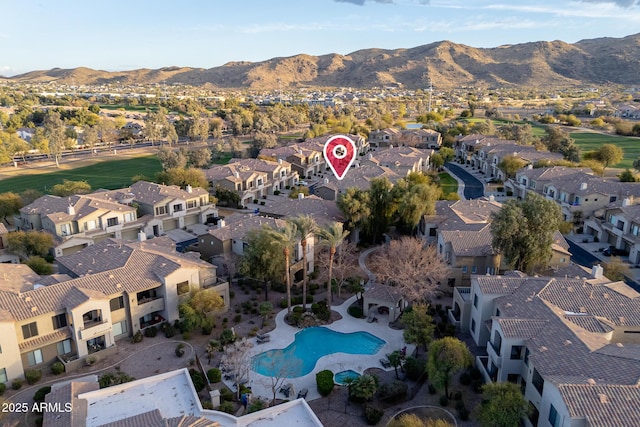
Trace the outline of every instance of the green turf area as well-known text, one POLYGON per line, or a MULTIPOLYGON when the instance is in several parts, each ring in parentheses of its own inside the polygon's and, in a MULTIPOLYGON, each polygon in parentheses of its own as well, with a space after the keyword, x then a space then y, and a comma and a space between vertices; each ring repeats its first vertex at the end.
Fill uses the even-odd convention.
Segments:
POLYGON ((456 180, 451 176, 447 173, 440 173, 439 175, 440 181, 440 185, 444 194, 451 193, 457 193, 458 189, 458 184, 456 180))
POLYGON ((94 191, 99 188, 112 189, 123 188, 131 184, 131 178, 136 175, 142 175, 152 180, 156 173, 162 170, 160 162, 155 155, 124 160, 109 160, 90 166, 36 175, 24 175, 0 180, 0 193, 11 191, 16 192, 21 192, 28 189, 34 189, 45 193, 55 184, 62 183, 64 179, 76 181, 83 180, 88 181, 94 191))
POLYGON ((232 158, 232 157, 231 153, 227 153, 225 152, 220 158, 213 160, 212 164, 224 165, 228 164, 230 159, 232 158))
POLYGON ((571 136, 582 150, 583 154, 590 151, 596 150, 604 144, 613 144, 621 148, 625 154, 622 162, 613 166, 617 168, 625 169, 626 168, 633 169, 633 161, 637 159, 640 155, 640 138, 627 137, 615 135, 610 135, 587 132, 572 132, 571 136))

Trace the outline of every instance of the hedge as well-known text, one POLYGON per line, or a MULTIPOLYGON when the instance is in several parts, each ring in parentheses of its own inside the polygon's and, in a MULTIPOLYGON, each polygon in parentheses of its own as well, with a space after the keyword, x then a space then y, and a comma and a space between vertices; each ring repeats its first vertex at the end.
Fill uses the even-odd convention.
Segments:
POLYGON ((328 370, 324 370, 317 373, 316 376, 317 387, 318 391, 322 396, 326 396, 330 394, 334 387, 334 375, 332 371, 328 370))

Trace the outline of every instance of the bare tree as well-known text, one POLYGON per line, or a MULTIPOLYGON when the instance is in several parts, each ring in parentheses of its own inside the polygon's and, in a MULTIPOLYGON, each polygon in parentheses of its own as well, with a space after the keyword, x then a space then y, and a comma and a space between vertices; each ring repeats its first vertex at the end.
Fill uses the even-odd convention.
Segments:
POLYGON ((236 388, 237 398, 240 399, 240 386, 248 380, 250 369, 251 371, 252 358, 249 353, 253 345, 246 338, 242 338, 224 347, 224 354, 222 359, 222 363, 227 369, 228 375, 232 375, 236 388))
POLYGON ((425 246, 421 239, 405 236, 398 240, 394 240, 375 253, 372 260, 372 269, 377 276, 379 281, 398 288, 402 295, 410 302, 420 302, 429 300, 435 295, 438 285, 448 276, 449 268, 445 262, 437 253, 434 246, 425 246))
POLYGON ((278 390, 284 385, 287 379, 294 377, 298 377, 302 371, 302 361, 299 359, 291 359, 284 363, 282 361, 285 356, 282 350, 275 350, 271 356, 267 365, 271 374, 261 381, 263 386, 270 388, 273 394, 271 406, 275 405, 278 390))
POLYGON ((337 291, 337 296, 341 298, 341 290, 351 277, 366 278, 365 273, 359 268, 358 261, 358 251, 355 243, 346 241, 338 247, 333 257, 332 269, 329 268, 331 259, 330 248, 325 248, 318 254, 318 261, 320 276, 320 280, 331 280, 335 282, 337 291), (331 273, 331 279, 329 276, 331 273))

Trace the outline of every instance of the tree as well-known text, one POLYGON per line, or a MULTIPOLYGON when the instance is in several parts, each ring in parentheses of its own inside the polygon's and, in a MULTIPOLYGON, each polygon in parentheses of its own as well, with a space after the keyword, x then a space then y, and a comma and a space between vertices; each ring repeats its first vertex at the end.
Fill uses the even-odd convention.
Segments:
POLYGON ((428 344, 433 340, 435 326, 434 328, 433 319, 427 313, 428 306, 425 304, 417 304, 412 307, 412 310, 405 311, 402 316, 402 324, 404 325, 403 336, 405 342, 413 344, 416 344, 416 355, 420 345, 424 346, 426 351, 428 344))
POLYGON ((350 279, 355 280, 359 283, 360 279, 365 279, 367 275, 359 268, 358 261, 358 249, 356 244, 352 242, 345 242, 340 245, 335 254, 331 263, 330 260, 330 248, 326 250, 321 251, 318 257, 318 262, 321 280, 326 280, 328 284, 332 284, 337 291, 338 297, 341 297, 341 291, 343 287, 350 279))
POLYGON ((19 194, 22 200, 22 204, 23 206, 27 206, 42 196, 42 192, 41 194, 38 190, 32 189, 28 189, 19 194))
POLYGON ((439 186, 431 183, 429 177, 418 173, 411 173, 405 178, 399 180, 393 188, 391 194, 396 210, 394 216, 398 217, 399 228, 413 234, 423 215, 431 215, 435 213, 435 205, 442 192, 439 186))
POLYGON ((190 168, 184 169, 178 168, 174 168, 163 171, 157 173, 155 179, 156 182, 166 185, 176 185, 182 187, 189 185, 193 187, 200 187, 206 189, 209 187, 209 183, 202 169, 190 168))
POLYGON ((637 180, 635 176, 631 170, 626 168, 623 172, 618 175, 619 180, 622 182, 636 182, 637 180))
POLYGON ((425 420, 423 420, 416 415, 412 413, 404 413, 398 418, 392 419, 387 425, 387 427, 455 427, 450 423, 441 419, 433 419, 429 418, 425 420))
POLYGON ((473 358, 465 343, 453 337, 445 337, 430 344, 428 355, 427 366, 427 370, 430 380, 436 388, 444 388, 445 394, 449 398, 448 387, 452 377, 456 372, 471 365, 473 358))
POLYGON ((369 237, 372 242, 378 242, 382 240, 382 235, 387 232, 397 207, 393 199, 392 189, 393 185, 386 176, 381 178, 373 178, 370 182, 369 197, 370 215, 367 221, 367 228, 369 237))
POLYGON ((302 302, 303 310, 306 311, 306 299, 308 274, 307 272, 308 268, 307 251, 307 240, 309 237, 313 238, 317 230, 318 226, 315 220, 309 215, 299 215, 288 220, 295 228, 302 248, 303 274, 303 300, 302 302))
POLYGON ((595 151, 595 158, 603 164, 603 174, 604 176, 604 171, 608 166, 612 166, 617 164, 623 159, 624 155, 623 150, 619 147, 613 144, 604 144, 595 151))
POLYGON ((237 392, 237 397, 239 400, 241 386, 248 378, 252 365, 252 358, 250 351, 253 345, 244 337, 225 346, 223 355, 221 365, 226 367, 229 371, 233 373, 237 392))
POLYGON ((285 261, 283 248, 274 247, 274 240, 272 236, 272 231, 264 227, 259 229, 249 230, 245 237, 246 246, 239 264, 239 272, 244 275, 254 278, 259 281, 275 282, 281 283, 285 275, 285 261))
POLYGON ((261 150, 265 148, 275 148, 277 145, 277 138, 275 134, 271 133, 257 132, 252 143, 251 150, 251 157, 257 157, 261 150))
POLYGON ((431 157, 430 162, 431 167, 435 170, 439 170, 444 166, 445 162, 442 156, 438 153, 434 153, 431 157))
POLYGON ((261 328, 264 327, 265 323, 271 315, 273 312, 273 306, 270 301, 261 302, 258 308, 262 321, 261 328))
POLYGON ((97 128, 94 126, 85 125, 83 131, 82 137, 83 143, 86 146, 90 149, 93 150, 99 139, 98 134, 97 128))
POLYGON ((237 158, 242 158, 244 153, 244 148, 241 141, 237 138, 233 137, 229 139, 229 144, 230 150, 232 157, 237 158))
POLYGON ((72 195, 81 194, 87 194, 91 192, 91 187, 89 183, 85 180, 79 181, 73 181, 64 179, 62 183, 53 185, 50 190, 51 194, 62 197, 67 197, 72 195))
POLYGON ((161 163, 164 170, 173 169, 182 169, 186 167, 187 163, 187 157, 180 151, 175 151, 168 147, 162 147, 158 148, 157 156, 161 163))
POLYGON ((542 137, 541 141, 546 147, 548 151, 561 153, 568 160, 574 162, 580 162, 580 150, 578 146, 576 146, 574 140, 571 138, 569 133, 559 126, 547 126, 545 130, 546 135, 542 137))
POLYGON ((291 279, 290 264, 291 250, 297 242, 298 231, 295 224, 288 222, 280 229, 274 229, 270 227, 265 227, 269 235, 273 238, 272 245, 281 248, 284 256, 285 276, 287 292, 287 306, 288 314, 291 314, 291 279))
POLYGON ((6 192, 0 194, 0 217, 8 224, 7 216, 18 213, 23 206, 23 201, 20 195, 12 192, 6 192))
POLYGON ((368 218, 371 214, 371 210, 369 204, 369 193, 354 187, 355 188, 349 188, 338 197, 337 204, 339 208, 345 216, 347 222, 347 226, 355 236, 355 241, 357 241, 357 230, 363 228, 368 218))
POLYGON ((357 401, 362 402, 371 400, 375 394, 378 388, 378 379, 374 376, 369 374, 365 374, 360 376, 353 380, 349 386, 349 397, 357 401))
POLYGON ((208 148, 201 148, 201 149, 189 151, 188 154, 189 161, 188 162, 192 167, 199 168, 204 168, 208 166, 211 161, 212 155, 212 151, 208 148))
POLYGON ((493 236, 492 245, 495 250, 503 255, 506 261, 512 268, 529 273, 543 270, 547 268, 552 255, 553 236, 562 220, 561 210, 558 204, 539 195, 529 192, 524 200, 520 201, 514 200, 507 201, 500 210, 492 215, 491 230, 493 236))
POLYGON ((393 240, 374 254, 372 262, 372 269, 379 280, 397 288, 399 292, 406 300, 418 303, 430 300, 436 293, 439 283, 447 277, 449 268, 442 258, 437 253, 433 246, 424 246, 423 240, 412 237, 404 236, 397 240, 393 240))
POLYGON ((527 415, 528 404, 521 392, 518 385, 510 382, 502 382, 498 383, 491 383, 483 385, 482 401, 479 414, 479 420, 482 426, 491 427, 517 427, 521 425, 521 419, 527 415))
POLYGON ((445 163, 451 161, 455 158, 455 150, 451 148, 447 147, 442 147, 438 150, 438 154, 441 156, 445 163))
POLYGON ((208 120, 206 118, 198 117, 192 119, 187 134, 190 140, 195 141, 206 141, 209 136, 209 130, 210 128, 208 120))
POLYGON ((44 123, 44 136, 48 141, 48 146, 49 152, 53 155, 57 167, 59 167, 59 161, 64 150, 66 137, 65 132, 65 127, 60 117, 59 113, 53 110, 48 110, 45 116, 44 123))
POLYGON ((35 255, 46 256, 48 252, 53 246, 54 241, 52 235, 46 232, 40 231, 16 231, 8 233, 7 238, 9 251, 19 255, 24 259, 28 258, 35 255))
POLYGON ((269 371, 271 375, 267 376, 262 379, 263 385, 272 391, 272 405, 275 405, 278 391, 290 377, 298 377, 302 371, 302 360, 295 358, 288 360, 286 364, 281 362, 285 356, 282 349, 272 351, 271 357, 267 359, 266 367, 269 371))
POLYGON ((604 276, 613 281, 624 281, 626 277, 632 277, 629 265, 622 260, 621 258, 617 257, 612 257, 610 261, 602 264, 604 276))
POLYGON ((389 363, 394 369, 395 371, 396 379, 399 380, 398 369, 401 365, 401 357, 400 352, 396 350, 389 354, 387 356, 389 363))
POLYGON ((182 321, 183 328, 189 331, 194 329, 203 325, 209 314, 219 308, 224 307, 224 302, 218 293, 211 289, 203 289, 192 291, 188 299, 179 305, 179 310, 182 321))
POLYGON ((502 159, 498 165, 499 168, 506 174, 508 178, 514 178, 517 171, 521 169, 526 166, 526 162, 518 156, 512 155, 507 155, 502 159))
POLYGON ((338 222, 331 222, 321 227, 319 231, 319 236, 323 239, 322 244, 329 247, 328 273, 327 301, 329 306, 331 306, 332 298, 333 267, 336 252, 338 247, 342 245, 349 233, 349 231, 343 230, 343 224, 338 222))
POLYGON ((24 263, 32 269, 36 274, 41 275, 49 275, 53 273, 53 268, 52 264, 48 263, 45 259, 39 256, 30 256, 24 263))

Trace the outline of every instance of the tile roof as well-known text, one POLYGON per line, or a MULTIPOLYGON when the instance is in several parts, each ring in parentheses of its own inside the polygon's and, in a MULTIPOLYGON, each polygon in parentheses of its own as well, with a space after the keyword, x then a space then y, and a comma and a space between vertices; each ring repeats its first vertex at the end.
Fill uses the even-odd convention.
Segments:
POLYGON ((338 207, 336 201, 322 199, 316 196, 310 196, 300 199, 290 199, 283 197, 268 201, 266 205, 260 207, 260 215, 273 216, 280 218, 288 218, 300 215, 309 215, 313 217, 319 225, 334 221, 339 222, 344 222, 345 220, 343 213, 338 207))
POLYGON ((18 264, 0 263, 0 291, 20 292, 32 289, 35 284, 40 283, 41 279, 39 275, 34 272, 30 267, 24 264, 18 264))
POLYGON ((168 199, 170 200, 177 199, 185 200, 199 197, 200 196, 208 196, 208 191, 199 187, 192 188, 190 192, 182 189, 178 186, 173 185, 169 186, 143 181, 138 181, 130 186, 127 190, 134 195, 135 201, 142 203, 153 205, 168 199))
POLYGON ((440 233, 445 242, 450 243, 454 253, 457 257, 476 256, 489 256, 495 254, 492 245, 492 235, 490 229, 490 225, 486 224, 481 230, 475 231, 441 231, 440 233))
POLYGON ((71 337, 71 333, 70 328, 64 327, 50 334, 44 335, 40 335, 36 337, 29 339, 19 343, 19 348, 21 353, 34 349, 40 348, 44 345, 49 344, 54 342, 58 342, 71 337))
POLYGON ((96 382, 86 382, 74 381, 64 385, 59 388, 53 388, 52 391, 45 396, 45 402, 64 408, 66 404, 71 403, 72 411, 44 411, 43 416, 43 425, 49 427, 83 427, 86 425, 87 409, 87 404, 86 400, 76 398, 79 394, 99 389, 99 384, 96 382))
POLYGON ((167 425, 159 409, 155 409, 150 411, 132 416, 116 421, 100 425, 100 427, 166 427, 167 425))
POLYGON ((395 304, 402 299, 402 294, 391 286, 380 284, 376 284, 364 292, 364 294, 367 298, 371 298, 395 304))
POLYGON ((208 231, 210 235, 221 241, 236 240, 244 240, 247 233, 251 230, 259 229, 265 226, 269 226, 273 228, 280 228, 285 225, 285 221, 278 219, 261 216, 251 215, 240 215, 240 217, 233 215, 225 220, 225 226, 220 228, 212 229, 208 231))
POLYGON ((640 390, 638 386, 588 384, 560 384, 559 389, 562 397, 568 408, 571 417, 580 419, 585 418, 589 427, 607 427, 640 426, 640 390))
POLYGON ((591 315, 572 314, 570 315, 565 315, 564 318, 569 321, 582 328, 589 332, 598 333, 606 333, 611 331, 614 329, 612 327, 601 321, 596 317, 591 315))
POLYGON ((533 319, 511 318, 498 317, 493 320, 497 321, 500 325, 505 337, 522 338, 530 338, 538 334, 541 329, 545 327, 547 321, 542 319, 533 319))

